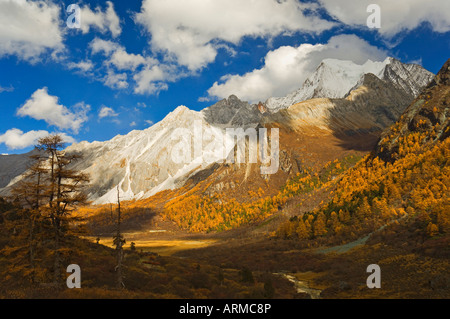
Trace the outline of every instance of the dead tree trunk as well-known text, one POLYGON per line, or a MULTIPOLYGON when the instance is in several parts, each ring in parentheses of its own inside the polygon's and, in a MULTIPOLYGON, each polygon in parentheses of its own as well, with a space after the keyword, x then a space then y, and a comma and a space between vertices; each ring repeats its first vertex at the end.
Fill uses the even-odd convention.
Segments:
POLYGON ((121 233, 121 217, 120 202, 120 198, 119 187, 117 187, 118 205, 118 213, 117 228, 117 232, 114 238, 114 244, 116 245, 117 257, 117 265, 115 269, 117 273, 117 288, 121 289, 125 288, 125 286, 123 280, 122 266, 124 253, 123 250, 123 246, 126 242, 121 233))

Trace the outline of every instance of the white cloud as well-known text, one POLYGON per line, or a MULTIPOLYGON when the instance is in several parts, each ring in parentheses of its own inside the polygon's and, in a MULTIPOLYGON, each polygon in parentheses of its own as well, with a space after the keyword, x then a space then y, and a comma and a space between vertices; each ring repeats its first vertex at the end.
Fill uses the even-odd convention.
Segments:
POLYGON ((11 86, 11 85, 8 87, 4 87, 0 86, 0 93, 5 92, 10 92, 14 91, 14 87, 11 86))
MULTIPOLYGON (((4 143, 8 148, 14 150, 27 148, 36 145, 38 140, 51 134, 47 131, 43 130, 35 131, 33 130, 26 133, 16 128, 14 128, 9 130, 2 135, 0 135, 0 143, 4 143)), ((76 142, 74 138, 64 133, 52 133, 61 135, 65 143, 71 144, 76 142)))
POLYGON ((95 38, 89 45, 92 54, 102 54, 107 58, 102 62, 106 67, 106 74, 103 78, 102 81, 108 86, 115 89, 125 89, 129 87, 128 79, 128 75, 125 73, 119 73, 115 71, 118 69, 124 69, 126 64, 131 65, 130 60, 131 62, 132 58, 126 59, 125 58, 126 62, 122 61, 116 58, 114 60, 112 57, 117 55, 121 56, 123 60, 124 55, 127 55, 125 48, 117 43, 112 41, 95 38), (120 52, 118 55, 116 52, 120 52))
POLYGON ((137 105, 137 107, 142 108, 146 108, 151 106, 148 105, 144 102, 138 102, 137 105))
POLYGON ((168 84, 165 82, 173 82, 178 78, 182 76, 181 72, 177 74, 175 68, 172 66, 161 64, 156 64, 152 65, 148 65, 139 72, 134 75, 133 78, 135 80, 136 84, 134 91, 137 94, 157 94, 161 91, 168 89, 168 84))
POLYGON ((314 71, 323 59, 329 58, 333 58, 345 60, 350 60, 358 64, 362 64, 369 59, 376 61, 383 61, 387 56, 386 52, 375 47, 354 35, 340 35, 331 38, 327 44, 303 44, 297 47, 285 46, 269 52, 265 58, 265 64, 261 69, 257 69, 243 75, 227 75, 221 78, 221 83, 217 82, 207 91, 210 97, 226 98, 232 94, 236 94, 239 98, 253 102, 262 101, 270 97, 279 96, 283 96, 299 88, 310 74, 314 71))
POLYGON ((112 41, 106 40, 101 39, 96 37, 95 39, 91 41, 89 45, 93 54, 102 53, 106 55, 109 55, 120 48, 119 44, 112 41))
POLYGON ((77 143, 77 142, 73 137, 66 134, 67 133, 56 132, 58 133, 53 132, 52 135, 57 134, 61 136, 63 140, 63 142, 70 145, 71 144, 77 143))
POLYGON ((9 130, 2 135, 0 135, 0 143, 4 143, 9 149, 23 149, 35 145, 38 139, 50 134, 46 131, 41 130, 39 131, 32 131, 25 133, 18 129, 14 128, 9 130))
POLYGON ((59 53, 64 47, 63 42, 63 32, 60 26, 60 7, 49 1, 4 0, 0 0, 0 57, 6 55, 16 55, 21 59, 36 62, 42 54, 48 51, 55 53, 59 53))
POLYGON ((130 127, 136 127, 137 125, 138 124, 134 121, 130 123, 130 127))
POLYGON ((121 50, 116 50, 112 55, 109 62, 115 65, 117 69, 122 70, 130 70, 134 71, 137 67, 146 63, 146 60, 142 55, 138 54, 131 54, 127 53, 124 49, 119 49, 121 50))
POLYGON ((113 109, 105 106, 102 106, 101 110, 99 112, 99 119, 102 119, 108 117, 117 117, 118 115, 113 109))
POLYGON ((135 82, 134 92, 137 94, 158 94, 161 90, 165 90, 169 87, 166 82, 171 82, 183 75, 181 72, 176 72, 175 67, 172 65, 161 63, 157 60, 153 58, 139 54, 128 53, 124 47, 116 42, 95 38, 90 44, 92 54, 103 54, 106 58, 103 63, 106 67, 106 75, 103 80, 107 86, 118 89, 124 89, 129 87, 128 78, 128 72, 135 82))
POLYGON ((430 1, 416 0, 378 0, 375 2, 372 0, 319 0, 322 6, 335 18, 348 25, 359 26, 367 28, 367 19, 370 14, 366 12, 369 4, 375 3, 379 5, 381 9, 381 28, 378 32, 387 37, 391 37, 404 30, 410 31, 414 29, 422 23, 426 21, 430 23, 434 31, 442 33, 450 31, 450 1, 446 0, 434 0, 430 1))
POLYGON ((81 8, 81 30, 84 34, 89 32, 90 28, 94 28, 98 30, 103 33, 110 31, 113 37, 120 36, 121 32, 120 20, 115 11, 113 4, 109 1, 107 1, 107 7, 104 13, 101 9, 102 8, 98 7, 93 12, 87 4, 81 8))
POLYGON ((200 103, 206 102, 210 102, 211 100, 211 98, 209 97, 199 97, 198 100, 198 102, 202 102, 200 103))
POLYGON ((29 116, 38 120, 44 120, 50 125, 55 126, 61 129, 70 129, 77 134, 83 123, 87 121, 87 115, 86 115, 90 108, 90 106, 83 103, 79 103, 74 106, 75 113, 71 111, 65 106, 58 104, 58 97, 49 95, 47 87, 38 90, 33 93, 30 99, 28 99, 22 107, 17 110, 17 115, 22 116, 29 116))
POLYGON ((121 45, 117 43, 112 41, 96 38, 89 44, 92 54, 103 54, 107 58, 103 63, 108 66, 113 66, 119 70, 125 70, 134 71, 138 67, 145 64, 154 64, 159 62, 153 58, 147 57, 144 58, 141 54, 128 53, 125 48, 121 45))
POLYGON ((87 72, 93 70, 94 66, 93 62, 89 60, 84 60, 86 61, 82 61, 75 63, 76 62, 71 62, 67 64, 67 67, 70 69, 77 69, 83 72, 87 72))
POLYGON ((124 89, 128 88, 129 85, 127 81, 128 77, 126 73, 117 73, 110 69, 109 69, 106 76, 103 78, 105 85, 114 89, 124 89))
POLYGON ((151 45, 153 50, 167 52, 174 57, 180 65, 186 66, 192 71, 200 69, 215 60, 218 48, 223 47, 222 41, 232 44, 238 44, 244 36, 259 37, 272 37, 282 34, 299 31, 318 33, 333 27, 334 23, 319 18, 314 12, 319 7, 313 3, 302 4, 295 0, 276 1, 272 0, 217 0, 213 1, 195 0, 186 0, 182 1, 174 0, 144 0, 140 11, 135 17, 136 22, 140 23, 151 35, 151 45), (304 10, 310 10, 309 14, 305 14, 304 10))
POLYGON ((145 121, 149 126, 153 126, 154 124, 155 123, 151 120, 147 120, 145 121))

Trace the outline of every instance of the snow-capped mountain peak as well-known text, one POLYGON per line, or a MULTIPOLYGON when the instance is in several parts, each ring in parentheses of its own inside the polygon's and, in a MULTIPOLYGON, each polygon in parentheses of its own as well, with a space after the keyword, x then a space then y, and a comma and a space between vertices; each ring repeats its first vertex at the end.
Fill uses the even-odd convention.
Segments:
MULTIPOLYGON (((185 106, 179 106, 161 121, 142 131, 132 131, 125 135, 119 135, 108 141, 102 142, 83 142, 67 147, 66 152, 83 154, 83 160, 75 164, 73 168, 90 175, 91 183, 88 196, 96 204, 113 202, 117 200, 117 185, 121 190, 121 196, 123 200, 146 198, 161 191, 180 187, 194 174, 209 167, 209 162, 199 161, 194 143, 183 148, 188 151, 191 149, 192 161, 180 163, 174 162, 172 156, 180 143, 172 134, 179 129, 187 129, 191 131, 183 131, 183 139, 194 141, 193 136, 201 124, 204 136, 216 136, 228 128, 255 128, 265 122, 273 114, 275 121, 284 117, 277 117, 276 111, 313 98, 332 98, 337 100, 311 100, 292 110, 290 121, 297 120, 325 128, 333 123, 332 119, 339 115, 341 125, 349 116, 364 127, 366 113, 373 111, 371 125, 385 127, 387 122, 392 121, 417 94, 424 87, 432 80, 433 74, 415 64, 404 64, 392 58, 380 62, 368 61, 360 66, 352 62, 333 59, 323 60, 314 73, 309 76, 300 89, 283 98, 272 98, 267 101, 265 105, 252 105, 239 99, 233 95, 199 112, 191 110, 185 106), (389 107, 388 111, 379 113, 376 109, 389 107), (360 97, 367 91, 371 94, 360 97)), ((22 156, 0 156, 0 194, 8 194, 10 184, 27 169, 28 158, 26 154, 22 156), (19 163, 14 171, 8 168, 15 163, 19 163), (2 171, 2 167, 8 171, 2 171)), ((218 161, 225 159, 234 148, 224 149, 218 161)), ((356 125, 352 122, 349 129, 356 125)))
POLYGON ((266 106, 271 112, 275 112, 279 110, 309 99, 316 98, 343 98, 353 89, 358 86, 366 74, 372 73, 382 80, 389 81, 395 86, 400 87, 412 95, 417 95, 423 87, 427 85, 434 75, 418 65, 410 64, 404 64, 394 58, 388 57, 384 61, 378 62, 369 60, 365 63, 361 65, 355 63, 351 61, 332 59, 326 59, 322 61, 313 74, 308 77, 301 88, 285 97, 275 98, 271 98, 266 101, 266 106))

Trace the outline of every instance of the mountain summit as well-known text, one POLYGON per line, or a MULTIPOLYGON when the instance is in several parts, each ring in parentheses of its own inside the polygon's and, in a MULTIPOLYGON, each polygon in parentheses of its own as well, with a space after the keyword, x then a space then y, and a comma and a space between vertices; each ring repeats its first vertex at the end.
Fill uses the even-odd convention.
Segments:
MULTIPOLYGON (((330 155, 348 148, 362 150, 373 147, 384 129, 394 123, 419 92, 434 77, 431 73, 416 65, 405 64, 390 58, 382 62, 369 61, 361 66, 352 62, 328 59, 323 61, 312 76, 304 83, 303 87, 286 98, 269 100, 267 104, 251 105, 233 95, 199 112, 193 111, 185 106, 180 106, 158 123, 145 130, 131 132, 124 136, 119 135, 106 142, 83 142, 67 147, 66 152, 81 154, 84 158, 72 167, 92 176, 88 197, 95 205, 117 201, 117 185, 121 190, 121 199, 126 200, 147 198, 161 191, 179 189, 191 179, 207 178, 221 165, 202 162, 194 158, 185 163, 173 163, 172 153, 180 141, 172 137, 176 129, 186 129, 192 132, 201 122, 203 137, 222 135, 226 128, 280 128, 280 175, 271 178, 271 182, 279 186, 284 184, 296 163, 306 159, 300 154, 309 154, 308 160, 320 157, 325 161, 329 159, 321 147, 311 156, 312 150, 325 143, 330 155), (295 104, 299 99, 304 102, 295 104), (335 145, 329 145, 331 140, 335 145)), ((255 175, 262 185, 267 182, 268 176, 258 176, 259 169, 247 165, 227 171, 211 182, 212 188, 221 189, 224 177, 235 179, 228 184, 235 185, 237 180, 256 181, 249 176, 255 175)), ((25 154, 18 158, 0 156, 0 163, 16 161, 25 163, 15 171, 3 172, 10 166, 0 169, 1 195, 6 195, 13 184, 19 180, 26 166, 25 154)), ((191 150, 184 146, 185 150, 196 158, 195 146, 191 144, 191 150)), ((188 142, 192 141, 194 135, 186 133, 181 137, 188 142)), ((224 159, 230 154, 222 154, 224 159)))
POLYGON ((434 75, 420 66, 415 64, 404 64, 393 58, 388 58, 382 62, 375 62, 368 60, 364 65, 359 65, 350 61, 344 61, 333 59, 327 59, 323 60, 314 73, 305 81, 300 89, 284 97, 276 98, 271 98, 266 101, 266 107, 273 112, 283 109, 300 102, 315 98, 343 98, 347 96, 350 91, 360 86, 364 80, 364 75, 371 73, 380 79, 406 92, 413 98, 433 79, 434 75))

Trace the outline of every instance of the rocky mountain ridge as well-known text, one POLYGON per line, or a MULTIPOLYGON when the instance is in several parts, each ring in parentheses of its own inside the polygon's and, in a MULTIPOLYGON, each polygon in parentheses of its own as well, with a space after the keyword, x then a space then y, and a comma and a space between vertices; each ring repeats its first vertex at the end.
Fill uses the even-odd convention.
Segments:
MULTIPOLYGON (((363 74, 356 85, 351 82, 359 77, 360 71, 355 72, 352 64, 345 61, 331 63, 351 80, 337 90, 325 90, 326 85, 322 85, 320 91, 317 86, 312 97, 330 95, 322 98, 315 98, 282 108, 271 108, 266 105, 250 105, 233 95, 199 112, 193 111, 182 105, 165 117, 162 121, 143 131, 133 131, 124 136, 117 136, 109 141, 101 142, 82 142, 69 147, 65 150, 70 153, 80 153, 84 158, 72 167, 91 175, 91 185, 89 189, 89 199, 95 204, 102 204, 116 201, 116 186, 120 187, 122 200, 147 198, 161 191, 180 188, 189 180, 200 176, 204 179, 210 175, 200 173, 221 167, 198 159, 193 141, 196 126, 201 123, 203 136, 207 139, 213 136, 224 136, 225 128, 282 128, 280 144, 282 148, 280 154, 282 158, 280 184, 286 179, 293 164, 297 162, 293 150, 299 147, 297 140, 308 139, 312 136, 319 139, 329 139, 333 136, 342 141, 356 137, 363 141, 377 139, 383 129, 391 125, 412 101, 421 84, 429 78, 429 73, 418 66, 404 65, 397 61, 389 59, 383 63, 369 63, 361 69, 374 71, 379 70, 378 75, 371 73, 363 74), (181 140, 188 143, 184 150, 192 158, 189 162, 175 163, 172 157, 174 149, 178 147, 181 140), (179 128, 188 129, 182 138, 174 139, 173 134, 179 128), (344 93, 349 85, 351 91, 344 93)), ((234 176, 238 179, 246 180, 251 174, 259 174, 259 171, 250 165, 240 165, 211 183, 219 185, 226 176, 234 176)), ((3 183, 4 188, 0 190, 0 196, 7 195, 15 177, 24 171, 19 170, 11 171, 3 183)), ((324 61, 318 69, 324 74, 328 74, 330 61, 324 61)), ((217 158, 217 163, 221 163, 233 149, 228 149, 217 158)), ((313 78, 310 83, 328 83, 327 80, 316 82, 320 77, 313 78)), ((338 80, 339 75, 329 75, 331 82, 338 80)), ((6 176, 3 170, 10 166, 0 166, 0 175, 6 176)), ((267 183, 270 178, 262 177, 267 183)), ((202 146, 208 146, 208 140, 202 146)), ((258 146, 246 144, 253 148, 258 146)), ((3 159, 0 155, 0 165, 3 159)))
POLYGON ((395 161, 399 156, 399 139, 414 133, 425 133, 428 139, 432 138, 431 143, 448 138, 450 135, 450 58, 444 65, 433 80, 420 94, 405 111, 397 122, 395 126, 385 131, 382 135, 373 156, 379 157, 386 161, 395 161))
POLYGON ((327 59, 322 62, 315 71, 303 84, 301 88, 290 94, 285 97, 275 98, 270 98, 265 102, 265 106, 273 112, 283 109, 295 104, 314 98, 344 98, 353 90, 361 85, 364 80, 364 76, 369 73, 373 74, 380 79, 395 87, 403 90, 413 98, 419 94, 421 90, 433 79, 434 75, 420 66, 415 64, 404 64, 393 58, 388 58, 382 62, 374 62, 369 60, 361 66, 350 61, 344 61, 332 59, 327 59))

